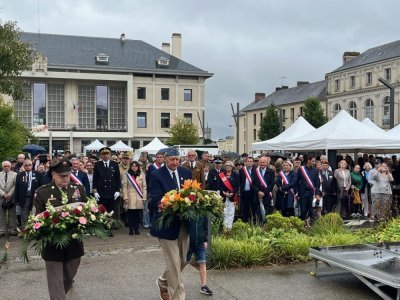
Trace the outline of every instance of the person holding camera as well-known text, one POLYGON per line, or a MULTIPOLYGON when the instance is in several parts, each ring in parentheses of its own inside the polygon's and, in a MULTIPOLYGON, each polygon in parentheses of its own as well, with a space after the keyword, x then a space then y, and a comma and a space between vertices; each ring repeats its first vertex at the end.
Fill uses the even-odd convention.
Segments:
POLYGON ((394 180, 392 175, 386 163, 382 163, 375 173, 371 176, 374 183, 371 189, 371 193, 375 195, 372 200, 372 204, 371 211, 372 219, 377 219, 386 220, 391 217, 392 197, 392 193, 391 184, 394 180))
POLYGON ((0 229, 0 236, 5 236, 8 230, 11 235, 17 235, 17 231, 16 227, 17 223, 16 212, 16 207, 13 199, 14 195, 15 185, 17 174, 11 170, 11 161, 2 161, 2 167, 3 171, 0 172, 0 229))

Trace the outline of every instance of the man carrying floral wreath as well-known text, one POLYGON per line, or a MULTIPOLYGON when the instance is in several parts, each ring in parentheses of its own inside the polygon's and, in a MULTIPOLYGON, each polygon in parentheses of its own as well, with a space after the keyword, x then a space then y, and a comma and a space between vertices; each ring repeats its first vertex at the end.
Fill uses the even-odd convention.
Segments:
MULTIPOLYGON (((83 243, 77 239, 71 239, 67 245, 61 248, 49 243, 43 248, 42 257, 45 261, 47 277, 48 287, 51 300, 57 299, 58 300, 66 299, 66 295, 72 286, 73 281, 80 263, 80 257, 84 255, 83 243)), ((53 182, 38 188, 33 203, 37 214, 46 211, 46 204, 48 202, 55 207, 63 205, 62 197, 68 197, 68 203, 86 202, 86 196, 84 187, 70 182, 71 164, 68 160, 55 160, 49 168, 53 178, 53 182)))

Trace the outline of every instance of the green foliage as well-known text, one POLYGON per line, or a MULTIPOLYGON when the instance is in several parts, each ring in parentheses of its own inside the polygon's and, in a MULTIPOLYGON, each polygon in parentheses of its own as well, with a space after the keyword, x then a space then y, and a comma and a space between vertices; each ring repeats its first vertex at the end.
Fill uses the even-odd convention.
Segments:
POLYGON ((204 142, 205 145, 213 143, 214 142, 210 139, 205 139, 204 142))
POLYGON ((279 135, 280 131, 280 121, 279 116, 277 111, 273 106, 269 106, 266 110, 266 113, 262 120, 260 125, 260 129, 258 134, 258 138, 261 140, 267 140, 279 135))
POLYGON ((329 235, 333 234, 346 232, 346 230, 343 226, 343 222, 339 214, 335 213, 330 213, 328 214, 323 216, 316 221, 313 225, 311 229, 311 233, 314 235, 329 235))
POLYGON ((267 221, 265 225, 265 229, 269 231, 273 228, 281 228, 286 230, 290 229, 294 229, 298 232, 304 232, 304 222, 298 218, 296 217, 283 217, 280 212, 276 212, 272 214, 267 216, 267 221))
POLYGON ((310 97, 305 100, 304 104, 303 113, 304 118, 313 126, 316 128, 320 127, 326 123, 327 122, 327 118, 324 114, 324 110, 321 106, 320 102, 317 98, 313 97, 310 97))
POLYGON ((28 140, 33 138, 31 134, 28 129, 26 129, 22 123, 14 117, 14 112, 13 107, 3 102, 0 96, 0 121, 1 119, 0 128, 0 161, 3 161, 11 157, 16 157, 20 153, 22 148, 25 143, 26 145, 28 140))
POLYGON ((0 20, 0 41, 1 39, 0 48, 0 93, 11 95, 15 99, 19 99, 23 98, 22 82, 14 80, 24 71, 30 69, 35 58, 35 53, 32 49, 29 44, 25 43, 20 40, 20 31, 15 22, 8 22, 2 23, 0 20))
POLYGON ((400 242, 400 217, 398 217, 398 218, 390 220, 382 230, 382 231, 377 233, 376 237, 379 242, 400 242))
POLYGON ((168 145, 196 145, 199 141, 199 137, 198 130, 197 126, 193 123, 185 120, 181 117, 177 117, 174 123, 171 127, 167 132, 170 136, 165 143, 168 145))

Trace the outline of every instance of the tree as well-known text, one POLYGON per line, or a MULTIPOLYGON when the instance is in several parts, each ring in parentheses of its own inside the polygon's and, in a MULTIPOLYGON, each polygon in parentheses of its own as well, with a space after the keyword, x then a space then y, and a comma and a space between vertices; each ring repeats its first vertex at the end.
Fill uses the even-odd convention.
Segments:
POLYGON ((265 115, 261 121, 260 128, 258 135, 259 139, 262 140, 267 140, 279 135, 280 131, 280 121, 278 113, 276 109, 272 106, 268 106, 266 110, 266 114, 265 115))
POLYGON ((35 52, 28 43, 26 43, 20 40, 20 31, 15 22, 9 21, 4 23, 0 22, 0 93, 10 95, 15 99, 23 99, 23 90, 22 86, 23 82, 16 80, 17 78, 23 71, 31 69, 34 60, 36 56, 35 52))
POLYGON ((1 122, 0 127, 0 162, 10 158, 11 157, 16 157, 21 151, 21 149, 25 143, 26 144, 29 139, 31 140, 34 138, 30 132, 19 120, 14 117, 14 111, 12 106, 6 103, 0 98, 0 118, 1 122))
POLYGON ((166 143, 169 145, 182 145, 186 144, 191 145, 197 144, 199 141, 198 129, 196 125, 191 122, 187 121, 181 117, 177 117, 174 124, 167 132, 170 136, 166 143))
POLYGON ((303 111, 304 117, 310 124, 316 128, 320 127, 326 123, 327 122, 327 118, 324 114, 324 110, 321 106, 320 102, 317 98, 313 97, 310 97, 306 99, 304 103, 304 107, 303 111))

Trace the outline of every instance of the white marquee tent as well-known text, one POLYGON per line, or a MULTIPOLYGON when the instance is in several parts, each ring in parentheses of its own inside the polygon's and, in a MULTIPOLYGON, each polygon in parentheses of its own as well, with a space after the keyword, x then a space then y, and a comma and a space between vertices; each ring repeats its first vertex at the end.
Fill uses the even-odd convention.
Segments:
POLYGON ((114 151, 127 151, 129 152, 134 150, 132 149, 134 148, 130 147, 124 143, 120 140, 118 142, 111 146, 110 147, 111 150, 114 151))
POLYGON ((86 146, 84 146, 84 153, 86 154, 87 151, 98 151, 102 148, 106 146, 105 145, 101 143, 97 138, 95 141, 90 144, 86 146))
POLYGON ((400 149, 400 139, 386 133, 387 132, 381 133, 364 124, 350 116, 344 109, 326 124, 317 129, 313 132, 292 139, 285 142, 285 150, 346 150, 348 149, 361 151, 362 150, 373 150, 380 151, 382 150, 391 151, 400 149))
POLYGON ((388 134, 396 137, 400 139, 400 124, 398 124, 398 125, 386 132, 388 133, 388 134))
POLYGON ((164 148, 168 148, 168 146, 163 143, 156 137, 150 142, 150 143, 143 147, 139 149, 135 150, 135 156, 134 154, 135 159, 138 159, 140 155, 140 153, 145 151, 149 153, 150 154, 156 154, 159 150, 164 148))
POLYGON ((386 131, 378 126, 368 118, 366 118, 361 122, 364 124, 376 130, 381 133, 386 132, 386 131))
POLYGON ((300 116, 291 126, 279 135, 269 140, 252 143, 252 151, 263 150, 285 150, 285 142, 287 141, 305 134, 309 134, 316 130, 313 126, 308 123, 304 118, 300 116))

